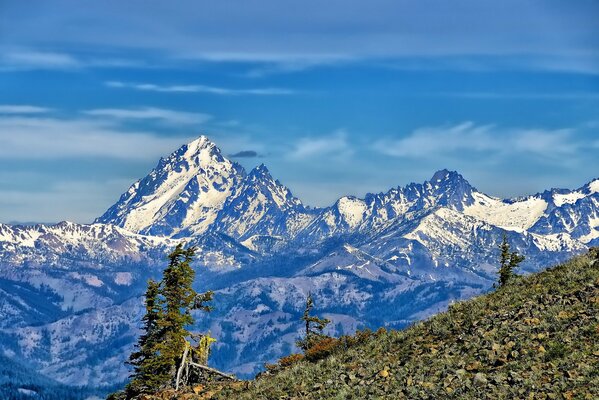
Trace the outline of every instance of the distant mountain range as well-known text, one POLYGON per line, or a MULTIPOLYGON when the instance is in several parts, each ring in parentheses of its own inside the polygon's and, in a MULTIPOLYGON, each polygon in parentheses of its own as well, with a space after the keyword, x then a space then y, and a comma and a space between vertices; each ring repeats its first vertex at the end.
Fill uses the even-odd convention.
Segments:
POLYGON ((199 247, 196 265, 198 290, 215 289, 215 310, 209 315, 197 314, 198 329, 209 329, 218 340, 211 362, 215 366, 247 377, 260 370, 263 364, 292 351, 299 329, 298 319, 308 290, 314 294, 318 313, 332 320, 331 334, 350 333, 358 327, 401 327, 447 308, 447 304, 488 290, 496 280, 497 246, 505 233, 512 247, 526 256, 522 272, 534 272, 599 244, 599 178, 576 190, 554 189, 526 197, 502 200, 477 191, 459 173, 445 170, 436 172, 430 180, 359 198, 343 197, 326 209, 306 207, 261 164, 249 172, 223 156, 216 145, 203 136, 162 159, 146 177, 136 182, 91 226, 64 222, 54 225, 17 226, 0 224, 0 350, 7 357, 21 360, 52 379, 69 385, 111 386, 127 378, 124 362, 139 332, 143 291, 148 277, 158 277, 165 264, 165 255, 180 241, 199 247))

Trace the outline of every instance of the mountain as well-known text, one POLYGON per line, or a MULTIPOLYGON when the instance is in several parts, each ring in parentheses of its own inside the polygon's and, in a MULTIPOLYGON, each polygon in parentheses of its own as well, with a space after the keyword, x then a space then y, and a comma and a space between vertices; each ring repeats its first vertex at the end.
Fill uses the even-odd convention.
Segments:
POLYGON ((567 233, 574 238, 591 246, 599 245, 599 178, 574 191, 571 191, 555 189, 544 193, 540 196, 547 199, 548 205, 547 212, 540 218, 535 223, 530 230, 542 234, 549 234, 557 232, 567 233))
POLYGON ((96 220, 96 222, 113 224, 134 232, 144 233, 160 236, 171 236, 184 229, 197 233, 205 232, 223 206, 226 200, 245 176, 243 168, 223 157, 220 150, 204 136, 182 147, 165 159, 161 159, 156 167, 149 175, 133 184, 107 212, 96 220))
POLYGON ((459 173, 444 170, 436 172, 431 180, 420 184, 411 184, 403 188, 399 187, 392 189, 386 193, 376 194, 367 194, 364 200, 353 197, 344 197, 340 199, 331 207, 320 214, 302 234, 305 237, 315 239, 345 234, 362 233, 368 234, 378 231, 393 222, 415 211, 437 207, 446 207, 460 211, 473 202, 473 194, 475 190, 459 173))
POLYGON ((599 336, 597 316, 599 311, 599 251, 595 250, 554 268, 525 278, 518 278, 506 287, 471 300, 454 304, 448 310, 402 331, 363 332, 355 337, 321 348, 318 362, 301 360, 272 374, 266 374, 243 385, 231 383, 209 387, 197 399, 245 399, 268 398, 334 399, 395 398, 424 399, 457 398, 461 399, 540 398, 590 399, 599 398, 599 376, 597 372, 599 352, 599 336))
POLYGON ((43 375, 37 374, 32 374, 31 367, 20 363, 4 355, 0 355, 0 397, 4 400, 58 399, 69 400, 78 400, 91 399, 95 390, 86 388, 79 388, 75 391, 69 386, 61 384, 43 375))
POLYGON ((101 388, 127 379, 127 368, 123 363, 139 333, 143 293, 147 279, 159 277, 169 251, 180 242, 197 247, 197 290, 215 290, 215 310, 208 315, 197 314, 197 329, 210 330, 218 341, 210 358, 213 366, 248 377, 261 370, 264 364, 293 351, 300 326, 299 319, 308 290, 313 293, 319 311, 333 321, 329 333, 338 335, 355 332, 356 328, 385 326, 398 329, 446 309, 452 302, 486 292, 496 280, 498 245, 505 234, 512 248, 527 256, 520 272, 531 273, 584 251, 599 241, 599 179, 575 190, 555 189, 516 199, 498 199, 478 191, 457 171, 439 170, 427 182, 411 184, 361 198, 344 196, 328 208, 312 208, 304 205, 261 164, 249 172, 229 159, 204 135, 162 159, 148 175, 132 185, 119 200, 91 225, 69 223, 26 226, 0 224, 0 354, 24 361, 58 382, 73 385, 90 385, 101 388))
POLYGON ((240 241, 246 241, 249 247, 253 248, 255 240, 263 236, 278 238, 285 238, 292 237, 308 223, 310 222, 314 214, 305 208, 299 199, 295 198, 289 189, 284 186, 278 181, 274 180, 266 167, 262 164, 251 171, 241 183, 239 188, 225 203, 224 207, 218 214, 212 230, 224 233, 240 241))

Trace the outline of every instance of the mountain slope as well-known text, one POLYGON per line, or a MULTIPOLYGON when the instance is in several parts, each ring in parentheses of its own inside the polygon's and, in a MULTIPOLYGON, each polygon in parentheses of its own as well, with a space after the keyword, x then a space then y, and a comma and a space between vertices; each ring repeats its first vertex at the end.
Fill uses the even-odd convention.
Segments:
POLYGON ((310 222, 314 213, 305 209, 300 200, 294 197, 289 189, 284 186, 278 181, 274 180, 266 167, 262 164, 254 169, 246 176, 236 194, 229 198, 220 212, 211 230, 224 233, 241 241, 249 240, 250 244, 254 245, 253 236, 266 236, 286 238, 292 236, 310 222))
POLYGON ((550 209, 531 227, 530 231, 542 234, 555 233, 567 233, 576 239, 590 246, 594 246, 599 244, 599 178, 574 191, 560 190, 554 190, 544 193, 542 196, 551 198, 550 205, 550 209))
POLYGON ((108 211, 96 220, 96 222, 115 224, 131 231, 157 235, 172 235, 184 228, 191 229, 195 232, 204 232, 213 221, 227 199, 245 175, 243 168, 223 157, 219 149, 203 135, 194 141, 182 147, 165 159, 161 159, 157 166, 149 175, 132 185, 108 211))
POLYGON ((214 290, 216 307, 210 315, 200 315, 196 330, 211 330, 218 341, 211 360, 213 366, 248 377, 262 370, 263 365, 293 350, 305 296, 311 291, 324 314, 333 321, 329 332, 336 335, 353 333, 357 328, 385 326, 398 329, 446 309, 451 302, 486 292, 496 280, 497 246, 505 233, 512 248, 527 256, 521 271, 531 273, 584 251, 599 240, 598 208, 599 179, 575 190, 555 189, 523 198, 500 200, 480 192, 456 171, 439 170, 428 180, 361 197, 343 197, 328 208, 308 208, 261 165, 248 172, 224 156, 215 144, 203 136, 163 158, 147 176, 137 182, 92 225, 67 223, 25 227, 0 224, 0 351, 22 359, 63 383, 105 385, 126 379, 127 371, 123 363, 138 333, 141 299, 147 279, 158 277, 165 264, 165 255, 180 241, 198 247, 196 259, 197 291, 214 290), (72 340, 72 335, 86 340, 72 340))
POLYGON ((524 398, 597 398, 599 394, 599 279, 599 248, 550 270, 527 277, 520 277, 506 287, 472 300, 455 304, 447 311, 402 331, 379 332, 357 345, 346 350, 340 348, 327 358, 316 363, 301 362, 272 376, 265 375, 246 385, 229 385, 213 396, 207 395, 199 398, 220 398, 257 399, 286 398, 326 399, 401 398, 419 399, 442 398, 471 399, 524 398))
POLYGON ((74 392, 73 388, 59 383, 45 376, 40 374, 29 366, 23 365, 1 354, 0 355, 0 398, 4 400, 20 400, 43 399, 79 400, 89 399, 95 391, 85 388, 80 388, 74 392))

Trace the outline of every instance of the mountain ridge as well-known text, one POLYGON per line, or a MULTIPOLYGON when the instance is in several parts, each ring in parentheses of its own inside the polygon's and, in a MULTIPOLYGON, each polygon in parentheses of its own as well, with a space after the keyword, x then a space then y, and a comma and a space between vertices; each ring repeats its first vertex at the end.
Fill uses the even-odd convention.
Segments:
MULTIPOLYGON (((96 222, 110 223, 127 228, 126 215, 138 212, 139 208, 168 209, 168 213, 176 216, 185 215, 183 219, 170 218, 166 223, 167 229, 160 217, 167 211, 149 217, 150 223, 145 222, 139 231, 143 233, 166 236, 190 237, 211 230, 224 233, 240 241, 249 240, 248 231, 255 230, 257 235, 272 234, 279 237, 286 223, 296 223, 290 230, 290 239, 297 235, 304 238, 311 235, 329 236, 346 233, 356 228, 365 230, 377 228, 382 223, 413 210, 441 206, 452 208, 504 228, 528 230, 538 223, 536 233, 546 233, 552 229, 544 229, 539 221, 544 217, 547 210, 555 214, 553 223, 559 223, 560 219, 573 218, 572 211, 553 211, 565 209, 599 192, 599 179, 595 179, 575 190, 553 189, 540 193, 508 199, 499 199, 478 191, 458 172, 445 169, 435 172, 431 179, 421 184, 413 183, 380 193, 368 193, 362 198, 344 195, 329 207, 319 208, 305 207, 299 198, 293 197, 290 190, 272 177, 264 164, 257 166, 248 173, 239 165, 226 159, 215 145, 205 135, 183 146, 161 161, 149 175, 136 183, 103 215, 96 222), (164 202, 151 208, 152 201, 146 202, 137 207, 129 207, 131 191, 137 194, 142 182, 155 182, 151 178, 159 174, 161 168, 181 172, 180 162, 190 160, 202 163, 202 153, 206 148, 209 154, 203 156, 215 162, 224 164, 225 180, 230 176, 236 177, 212 210, 204 210, 204 216, 195 211, 191 213, 196 222, 191 222, 184 205, 191 201, 185 197, 175 202, 164 202), (266 197, 270 212, 280 215, 276 217, 270 216, 263 221, 254 221, 254 226, 249 229, 231 225, 239 217, 239 210, 247 211, 251 207, 260 208, 268 206, 263 203, 242 205, 244 194, 257 188, 261 190, 254 195, 266 197), (508 218, 501 213, 485 211, 485 206, 495 210, 503 208, 510 218, 523 219, 515 222, 502 221, 497 218, 508 218), (265 190, 268 184, 255 185, 256 177, 272 182, 270 190, 265 190), (290 221, 282 215, 291 211, 296 221, 290 221), (198 228, 197 220, 201 218, 204 223, 198 228), (280 199, 272 204, 278 193, 280 199)), ((596 227, 594 220, 599 213, 599 197, 589 202, 591 216, 583 233, 576 234, 580 238, 593 240, 599 237, 592 229, 596 227)), ((193 185, 175 193, 191 196, 197 200, 201 200, 203 192, 193 185)), ((185 182, 196 183, 189 176, 185 182)), ((560 232, 569 231, 564 225, 560 232)), ((139 227, 133 223, 129 228, 139 227)), ((210 197, 207 192, 203 197, 210 197)))
POLYGON ((137 334, 145 280, 158 277, 167 253, 178 243, 197 246, 197 290, 215 290, 215 312, 200 318, 195 329, 210 330, 217 339, 211 362, 213 366, 248 377, 261 370, 263 364, 293 350, 305 295, 311 291, 326 317, 334 321, 331 334, 352 333, 356 328, 383 326, 399 328, 443 310, 453 301, 486 292, 496 280, 497 247, 505 233, 512 248, 527 256, 521 272, 534 272, 579 253, 599 242, 599 180, 594 180, 576 190, 547 191, 520 199, 501 200, 478 191, 456 171, 439 170, 431 179, 359 198, 346 195, 327 208, 308 208, 261 165, 248 172, 227 158, 205 137, 201 137, 160 160, 154 170, 134 184, 94 224, 86 225, 63 222, 55 225, 15 226, 0 224, 0 324, 0 352, 23 358, 52 378, 66 384, 111 385, 128 374, 123 361, 137 334), (89 358, 73 356, 88 350, 94 355, 89 358), (71 335, 81 336, 82 340, 69 341, 71 335))

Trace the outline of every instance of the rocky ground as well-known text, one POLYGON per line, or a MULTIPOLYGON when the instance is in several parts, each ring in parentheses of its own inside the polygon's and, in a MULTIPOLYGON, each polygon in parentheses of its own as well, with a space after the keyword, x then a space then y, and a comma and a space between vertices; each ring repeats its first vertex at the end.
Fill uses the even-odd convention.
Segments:
POLYGON ((595 248, 588 253, 547 271, 526 277, 518 277, 508 286, 472 300, 454 304, 448 311, 401 331, 378 332, 364 342, 345 350, 339 350, 317 362, 300 361, 270 374, 264 374, 255 380, 208 386, 197 386, 186 393, 165 392, 147 399, 362 399, 366 398, 423 399, 594 399, 599 398, 599 249, 595 248))

